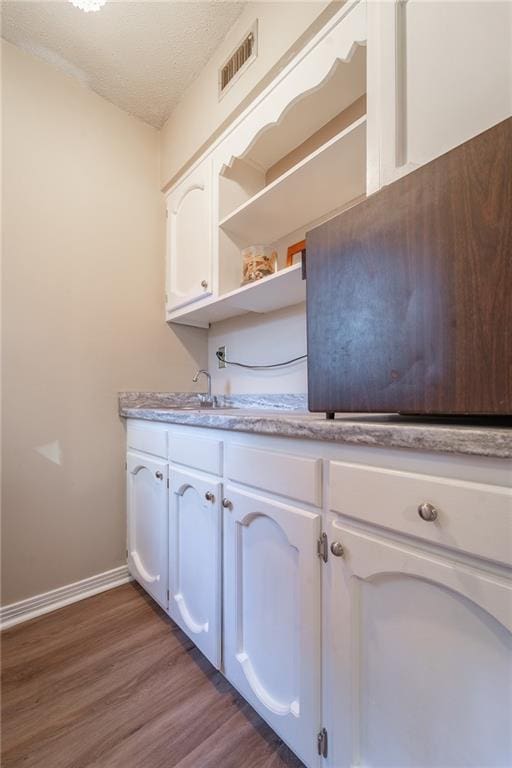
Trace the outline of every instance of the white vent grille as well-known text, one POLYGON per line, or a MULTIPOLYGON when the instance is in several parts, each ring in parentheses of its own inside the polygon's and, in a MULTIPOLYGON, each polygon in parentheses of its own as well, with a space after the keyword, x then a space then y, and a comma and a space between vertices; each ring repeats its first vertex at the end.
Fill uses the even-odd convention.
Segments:
POLYGON ((224 63, 219 70, 219 98, 221 98, 229 87, 230 88, 247 67, 257 57, 257 22, 255 22, 252 28, 230 56, 224 63))

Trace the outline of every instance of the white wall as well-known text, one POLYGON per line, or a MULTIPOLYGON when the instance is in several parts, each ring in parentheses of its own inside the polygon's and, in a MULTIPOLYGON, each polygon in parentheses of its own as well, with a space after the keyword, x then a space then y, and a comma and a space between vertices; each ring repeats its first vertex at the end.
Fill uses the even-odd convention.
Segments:
POLYGON ((212 391, 216 394, 274 393, 307 393, 307 369, 305 360, 283 368, 265 371, 258 371, 229 366, 224 369, 219 369, 215 352, 220 345, 226 345, 226 358, 237 362, 253 364, 264 364, 280 362, 303 355, 306 351, 306 324, 305 305, 301 304, 264 315, 249 314, 212 325, 209 334, 208 351, 209 369, 212 375, 212 391))
POLYGON ((206 331, 188 328, 170 329, 164 322, 164 206, 159 187, 159 144, 157 131, 123 112, 64 74, 7 43, 2 44, 3 191, 2 204, 3 265, 2 380, 3 407, 2 538, 2 601, 5 605, 125 564, 125 515, 124 424, 117 414, 118 389, 191 390, 193 372, 207 360, 206 331))
POLYGON ((244 10, 206 66, 188 89, 184 97, 161 131, 161 187, 166 187, 184 167, 205 148, 254 97, 315 31, 339 8, 341 3, 327 0, 316 0, 312 2, 296 2, 292 0, 276 2, 263 2, 256 0, 247 3, 244 10), (218 98, 218 69, 251 27, 255 19, 258 19, 259 36, 258 57, 219 102, 218 98))

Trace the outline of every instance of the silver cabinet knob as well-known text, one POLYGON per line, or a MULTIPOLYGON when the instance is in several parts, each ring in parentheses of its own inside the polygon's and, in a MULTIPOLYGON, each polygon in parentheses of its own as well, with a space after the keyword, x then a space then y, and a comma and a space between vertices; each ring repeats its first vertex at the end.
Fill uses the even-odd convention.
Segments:
POLYGON ((205 289, 208 287, 208 282, 206 280, 202 280, 201 282, 201 286, 204 290, 205 289))
POLYGON ((222 506, 227 509, 231 509, 233 505, 232 506, 232 502, 228 499, 223 497, 222 502, 222 506))
POLYGON ((344 549, 342 544, 338 541, 333 541, 330 546, 331 553, 335 556, 338 557, 342 557, 344 554, 344 549))
POLYGON ((438 517, 438 512, 436 508, 430 503, 423 503, 418 506, 418 513, 421 519, 428 522, 435 521, 438 517))
POLYGON ((155 474, 156 478, 160 480, 164 479, 163 478, 163 473, 160 471, 156 471, 155 474))
POLYGON ((213 502, 215 498, 214 494, 210 491, 207 491, 205 494, 205 499, 210 502, 213 502))

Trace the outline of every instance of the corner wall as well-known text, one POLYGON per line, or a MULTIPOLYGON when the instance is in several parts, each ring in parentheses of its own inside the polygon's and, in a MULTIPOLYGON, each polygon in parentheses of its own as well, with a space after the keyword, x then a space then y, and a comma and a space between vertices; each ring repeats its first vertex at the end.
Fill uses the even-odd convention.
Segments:
POLYGON ((164 322, 164 202, 159 189, 159 133, 86 89, 75 80, 4 42, 2 48, 3 168, 3 378, 2 605, 8 604, 125 564, 125 512, 124 425, 117 415, 117 392, 122 389, 191 390, 193 370, 207 363, 206 331, 187 328, 169 329, 164 322))

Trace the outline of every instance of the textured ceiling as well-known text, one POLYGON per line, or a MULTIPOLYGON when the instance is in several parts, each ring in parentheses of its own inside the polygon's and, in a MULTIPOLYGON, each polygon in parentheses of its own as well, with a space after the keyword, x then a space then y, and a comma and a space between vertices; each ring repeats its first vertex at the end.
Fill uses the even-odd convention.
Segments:
POLYGON ((2 36, 24 50, 64 70, 119 107, 158 128, 162 126, 191 82, 204 66, 243 8, 243 2, 211 1, 176 2, 172 0, 146 1, 109 0, 99 12, 84 13, 66 0, 34 2, 23 0, 2 0, 2 36))

